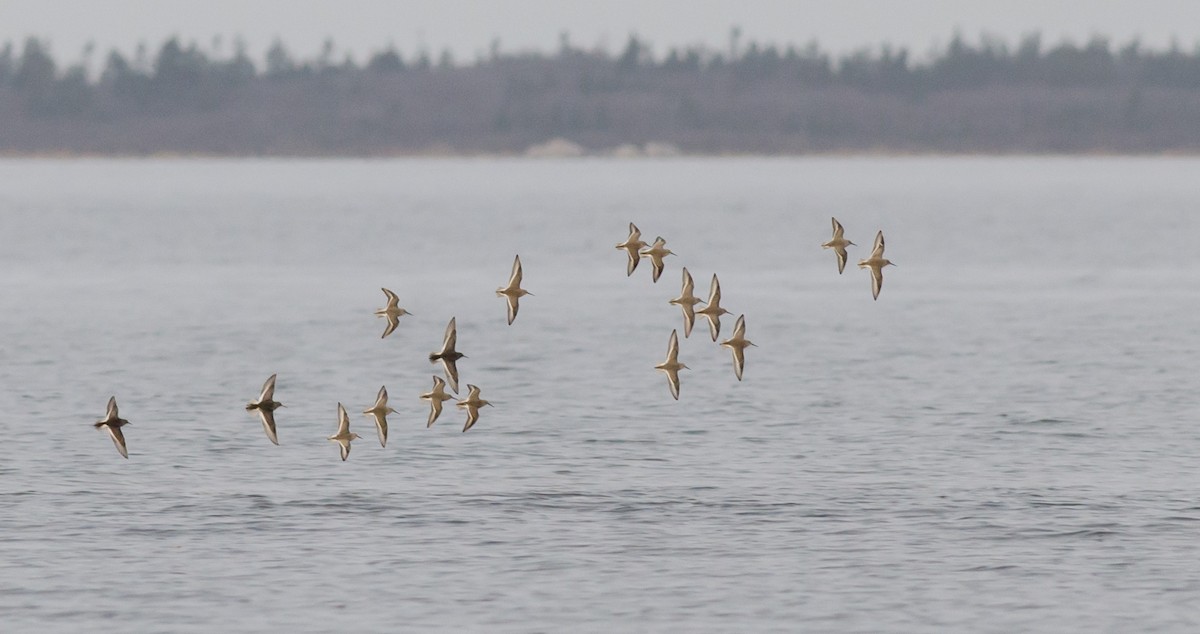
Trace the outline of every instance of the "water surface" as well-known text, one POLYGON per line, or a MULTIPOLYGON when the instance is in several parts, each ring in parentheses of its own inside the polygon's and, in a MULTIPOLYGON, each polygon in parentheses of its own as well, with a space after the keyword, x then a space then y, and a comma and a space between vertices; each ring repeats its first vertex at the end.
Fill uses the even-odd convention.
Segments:
POLYGON ((0 616, 12 631, 667 631, 1194 631, 1200 622, 1200 441, 1195 393, 1200 335, 1200 194, 1197 159, 852 158, 520 161, 458 160, 337 161, 49 160, 0 162, 0 429, 10 441, 0 468, 0 616), (693 271, 700 295, 719 272, 727 309, 746 316, 751 340, 744 382, 735 380, 728 352, 710 341, 703 323, 682 344, 682 397, 673 402, 657 364, 681 315, 666 301, 677 294, 680 265, 693 271), (467 435, 453 407, 429 430, 421 394, 437 370, 426 361, 451 316, 458 317, 461 377, 494 403, 467 435), (657 285, 644 265, 629 279, 619 243, 630 220, 677 252, 657 285), (272 446, 243 406, 276 371, 280 446, 272 446), (879 301, 871 301, 869 274, 852 267, 882 228, 892 260, 879 301), (127 419, 128 462, 91 425, 114 393, 127 419), (527 297, 512 328, 493 289, 505 283, 516 252, 524 262, 527 297), (381 383, 392 395, 391 441, 381 450, 364 415, 381 383), (844 276, 824 250, 832 214, 857 244, 844 276), (344 464, 332 442, 338 401, 346 404, 361 438, 344 464), (395 290, 413 315, 382 341, 382 285, 395 290))

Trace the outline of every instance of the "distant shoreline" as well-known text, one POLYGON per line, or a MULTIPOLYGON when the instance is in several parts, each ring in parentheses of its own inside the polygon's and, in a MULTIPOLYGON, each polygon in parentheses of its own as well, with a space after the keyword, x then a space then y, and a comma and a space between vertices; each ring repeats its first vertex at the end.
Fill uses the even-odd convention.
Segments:
POLYGON ((1061 158, 1065 159, 1116 158, 1200 158, 1200 151, 1113 152, 1101 151, 1075 152, 996 152, 896 151, 881 150, 877 151, 837 151, 802 153, 762 153, 740 152, 714 153, 682 153, 670 156, 618 156, 602 153, 585 154, 578 156, 532 156, 522 153, 495 153, 409 152, 362 154, 341 153, 319 154, 280 153, 260 154, 238 153, 180 153, 172 152, 138 153, 42 152, 0 152, 0 161, 35 160, 125 160, 129 161, 148 160, 184 161, 191 160, 258 160, 311 161, 334 160, 340 161, 435 160, 494 160, 536 162, 542 161, 583 162, 600 160, 619 162, 742 159, 772 159, 897 158, 1061 158))
POLYGON ((1200 149, 1200 51, 1146 50, 1135 43, 1115 49, 1101 37, 1080 46, 1067 42, 1047 47, 1034 35, 1014 47, 987 39, 975 46, 956 37, 941 55, 918 62, 889 47, 836 58, 816 47, 780 47, 750 42, 722 52, 687 48, 654 57, 647 44, 632 36, 619 56, 565 46, 555 55, 494 54, 465 66, 446 59, 404 59, 393 49, 378 52, 365 65, 327 57, 297 61, 278 43, 260 65, 243 54, 222 55, 173 38, 131 60, 113 50, 98 77, 78 65, 61 69, 39 39, 0 51, 0 155, 295 157, 585 157, 754 156, 1071 155, 1195 155, 1200 149))

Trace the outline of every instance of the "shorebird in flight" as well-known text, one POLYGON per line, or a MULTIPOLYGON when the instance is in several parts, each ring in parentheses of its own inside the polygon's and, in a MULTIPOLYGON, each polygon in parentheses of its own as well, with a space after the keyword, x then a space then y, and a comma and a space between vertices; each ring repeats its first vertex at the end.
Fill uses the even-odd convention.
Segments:
POLYGON ((720 316, 729 312, 720 306, 721 292, 718 277, 714 274, 711 282, 709 297, 704 308, 695 310, 695 313, 708 318, 710 333, 713 341, 716 342, 720 332, 720 316))
POLYGON ((372 408, 363 411, 364 415, 372 416, 377 427, 379 439, 382 447, 386 447, 388 428, 386 415, 390 413, 395 413, 395 410, 388 406, 388 394, 385 386, 382 385, 377 395, 377 399, 372 408))
POLYGON ((444 401, 454 398, 445 392, 446 382, 439 377, 433 376, 434 385, 430 392, 424 393, 420 395, 421 399, 430 401, 431 410, 427 422, 427 428, 433 424, 442 412, 444 401))
POLYGON ((374 314, 380 317, 386 317, 388 322, 387 326, 381 338, 385 338, 389 335, 397 328, 400 316, 413 314, 398 305, 399 300, 396 294, 386 288, 380 288, 387 298, 388 302, 387 307, 377 310, 374 314))
POLYGON ((668 300, 670 304, 677 305, 681 307, 684 316, 685 338, 689 337, 694 325, 695 319, 695 305, 703 302, 693 294, 694 288, 694 282, 692 277, 685 266, 682 271, 682 289, 680 295, 674 299, 668 300))
POLYGON ((126 443, 121 427, 130 424, 127 420, 120 418, 118 414, 118 408, 114 395, 108 402, 106 415, 104 419, 97 421, 94 425, 95 429, 105 428, 110 435, 117 450, 124 458, 128 459, 128 455, 126 443))
POLYGON ((467 418, 463 430, 464 433, 470 429, 479 419, 479 410, 481 407, 491 405, 489 401, 480 398, 480 388, 474 385, 467 384, 469 390, 467 398, 457 402, 456 407, 467 410, 467 418))
POLYGON ((641 233, 635 224, 631 222, 629 225, 629 236, 625 242, 617 244, 615 248, 625 250, 628 256, 627 269, 627 276, 631 276, 640 261, 640 250, 648 244, 640 239, 641 233))
POLYGON ((845 247, 849 245, 858 246, 852 242, 844 238, 844 230, 841 224, 834 218, 832 218, 833 232, 832 239, 822 244, 822 248, 832 248, 837 256, 838 268, 839 273, 841 275, 847 262, 848 255, 845 247))
POLYGON ((434 363, 441 360, 450 388, 454 393, 458 393, 458 373, 456 365, 457 360, 466 356, 455 350, 457 338, 456 325, 456 318, 452 317, 445 331, 443 343, 440 350, 429 354, 429 362, 434 363))
POLYGON ((336 434, 328 437, 328 440, 336 442, 340 445, 341 460, 345 461, 348 457, 351 447, 351 441, 360 438, 360 436, 349 431, 349 425, 350 423, 348 415, 342 404, 338 402, 338 412, 339 426, 336 434))
POLYGON ((641 257, 650 259, 653 266, 652 281, 656 283, 663 271, 665 266, 664 259, 666 255, 674 255, 674 253, 665 247, 666 242, 661 236, 656 238, 654 243, 651 247, 640 252, 641 257))
POLYGON ((860 260, 858 264, 859 268, 869 268, 872 278, 872 291, 873 299, 877 300, 880 293, 883 281, 882 269, 889 265, 895 265, 889 260, 884 257, 884 252, 885 246, 883 232, 879 231, 876 236, 872 253, 867 259, 860 260))
POLYGON ((731 338, 721 342, 721 346, 729 348, 732 352, 735 372, 739 381, 742 380, 744 365, 745 364, 744 353, 745 348, 749 346, 757 346, 745 338, 745 326, 744 315, 739 315, 734 328, 734 332, 731 338))
POLYGON ((276 424, 273 411, 285 405, 272 399, 276 382, 276 374, 272 374, 264 384, 258 400, 247 404, 245 409, 257 411, 268 438, 275 444, 279 444, 277 437, 276 424))
POLYGON ((667 357, 664 362, 655 366, 656 369, 665 373, 668 379, 670 391, 675 400, 679 400, 680 382, 678 371, 681 369, 690 369, 686 366, 678 361, 679 345, 677 335, 677 331, 673 329, 669 342, 667 357))
POLYGON ((508 324, 511 325, 516 318, 519 307, 518 301, 520 297, 527 295, 533 295, 526 290, 519 287, 522 281, 523 273, 522 267, 518 254, 514 261, 510 278, 506 287, 501 287, 496 290, 496 296, 505 298, 507 303, 507 316, 508 324))

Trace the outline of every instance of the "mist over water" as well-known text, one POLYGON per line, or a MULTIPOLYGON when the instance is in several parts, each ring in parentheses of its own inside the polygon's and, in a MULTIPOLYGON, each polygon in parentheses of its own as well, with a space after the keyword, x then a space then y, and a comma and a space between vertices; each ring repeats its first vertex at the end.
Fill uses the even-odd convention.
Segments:
POLYGON ((509 631, 1193 631, 1200 619, 1200 519, 1196 385, 1200 299, 1197 158, 814 158, 810 159, 273 161, 267 160, 48 160, 0 162, 0 405, 8 452, 0 465, 0 615, 12 631, 476 630, 509 631), (742 312, 750 340, 744 382, 736 381, 728 351, 710 341, 703 321, 681 345, 682 393, 677 403, 655 370, 681 317, 673 305, 683 265, 705 297, 712 273, 721 275, 726 337, 742 312), (425 392, 440 369, 426 361, 452 315, 458 319, 461 380, 493 402, 469 434, 452 406, 427 430, 425 392), (620 243, 631 220, 677 253, 656 285, 645 263, 628 279, 620 243), (272 446, 244 405, 276 371, 280 447, 272 446), (495 291, 519 252, 530 292, 511 328, 495 291), (879 301, 871 301, 869 274, 854 267, 881 228, 891 260, 879 301), (114 393, 127 420, 128 462, 91 426, 114 393), (381 450, 366 415, 381 384, 391 394, 390 443, 381 450), (344 464, 331 441, 341 401, 361 438, 344 464), (383 341, 382 285, 415 314, 383 341), (852 263, 840 277, 827 241, 832 215, 845 224, 852 263))

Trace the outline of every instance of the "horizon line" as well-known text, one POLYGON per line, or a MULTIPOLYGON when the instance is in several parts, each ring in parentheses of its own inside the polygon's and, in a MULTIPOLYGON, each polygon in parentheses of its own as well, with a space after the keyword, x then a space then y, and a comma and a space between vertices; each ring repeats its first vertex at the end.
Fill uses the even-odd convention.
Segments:
MULTIPOLYGON (((571 44, 568 31, 561 31, 559 48, 523 47, 503 49, 501 38, 496 37, 469 59, 457 60, 449 46, 432 47, 420 42, 411 53, 403 53, 393 37, 379 47, 368 47, 360 56, 339 47, 332 37, 325 38, 323 50, 309 57, 297 57, 293 60, 302 63, 318 63, 324 55, 337 66, 349 62, 360 65, 381 54, 393 53, 406 62, 424 59, 431 61, 448 55, 454 67, 478 66, 498 58, 540 57, 554 58, 569 52, 608 57, 616 56, 632 42, 638 43, 646 61, 657 64, 666 61, 672 53, 683 54, 697 53, 709 60, 733 60, 753 48, 761 52, 772 50, 779 54, 795 53, 824 56, 834 63, 859 56, 904 55, 914 64, 928 63, 944 56, 958 44, 972 50, 1011 54, 1032 43, 1040 55, 1058 49, 1081 50, 1102 45, 1109 53, 1131 50, 1144 54, 1169 54, 1200 55, 1200 36, 1187 48, 1174 37, 1166 47, 1146 46, 1140 34, 1121 41, 1103 33, 1094 33, 1081 42, 1066 35, 1052 41, 1044 38, 1039 28, 1010 39, 981 29, 972 39, 963 35, 962 29, 952 29, 944 45, 935 37, 923 53, 915 54, 915 47, 895 44, 887 40, 847 48, 841 53, 822 46, 818 37, 802 41, 742 40, 738 26, 731 26, 729 43, 724 47, 703 43, 657 46, 654 41, 631 30, 615 49, 606 42, 587 46, 571 44)), ((257 68, 266 66, 266 55, 277 46, 291 55, 286 38, 273 36, 257 57, 247 54, 250 44, 239 33, 229 37, 219 34, 210 37, 208 46, 201 45, 199 37, 186 38, 176 33, 170 33, 153 40, 140 37, 132 47, 131 59, 144 53, 152 57, 172 40, 182 47, 199 53, 214 61, 236 60, 240 55, 257 68)), ((6 54, 11 64, 17 61, 23 48, 33 41, 61 68, 84 67, 91 71, 102 66, 113 53, 125 56, 126 48, 116 45, 99 45, 91 39, 74 60, 54 53, 52 37, 29 34, 0 41, 0 58, 6 54)))

